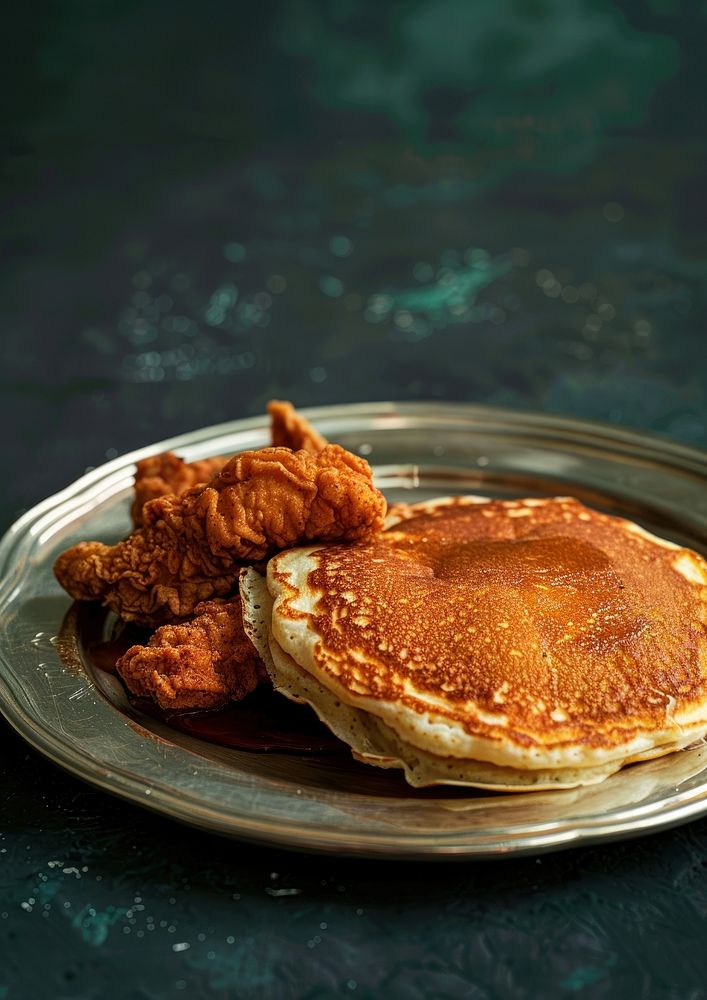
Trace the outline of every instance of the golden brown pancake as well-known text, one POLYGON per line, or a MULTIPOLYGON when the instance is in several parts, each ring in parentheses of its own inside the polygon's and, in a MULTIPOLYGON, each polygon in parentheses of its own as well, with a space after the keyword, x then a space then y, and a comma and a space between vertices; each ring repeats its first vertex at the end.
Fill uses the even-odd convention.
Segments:
POLYGON ((453 498, 406 508, 398 522, 370 543, 291 550, 275 557, 268 566, 267 591, 274 604, 265 630, 276 682, 312 705, 330 725, 338 702, 354 712, 356 738, 349 741, 358 755, 388 766, 403 766, 409 779, 443 781, 445 768, 464 783, 543 787, 598 781, 627 762, 667 752, 707 732, 707 564, 699 555, 651 535, 631 522, 592 511, 571 498, 487 502, 476 498, 453 498))

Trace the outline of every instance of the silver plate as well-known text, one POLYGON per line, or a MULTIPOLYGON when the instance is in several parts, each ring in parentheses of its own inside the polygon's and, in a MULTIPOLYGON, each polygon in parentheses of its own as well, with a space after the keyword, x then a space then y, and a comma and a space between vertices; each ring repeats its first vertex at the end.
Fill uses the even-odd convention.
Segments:
MULTIPOLYGON (((52 564, 59 551, 81 539, 115 540, 127 532, 133 467, 136 458, 171 447, 190 460, 264 445, 268 440, 267 419, 257 418, 207 428, 111 461, 25 514, 0 543, 0 611, 3 627, 0 655, 0 710, 32 746, 77 776, 97 786, 177 820, 220 833, 295 849, 375 857, 454 859, 536 852, 600 840, 632 836, 681 823, 707 811, 707 748, 699 747, 624 769, 598 786, 569 791, 509 795, 407 788, 400 775, 365 767, 347 759, 239 752, 208 744, 141 715, 129 704, 117 680, 88 664, 79 619, 53 578, 52 564)), ((367 456, 374 466, 378 484, 392 500, 415 500, 453 493, 517 496, 571 494, 594 506, 631 517, 662 535, 707 553, 707 455, 671 442, 595 424, 465 405, 384 403, 322 408, 304 412, 327 437, 367 456)))

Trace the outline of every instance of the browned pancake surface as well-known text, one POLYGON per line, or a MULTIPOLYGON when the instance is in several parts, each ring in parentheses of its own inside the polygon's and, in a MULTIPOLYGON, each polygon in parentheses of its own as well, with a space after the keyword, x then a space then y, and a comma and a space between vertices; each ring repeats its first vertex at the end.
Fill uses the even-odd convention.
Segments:
POLYGON ((696 554, 651 539, 624 520, 595 512, 572 499, 537 501, 451 502, 417 514, 365 545, 329 547, 316 552, 318 566, 308 577, 319 598, 311 624, 320 638, 321 665, 343 687, 359 695, 399 703, 418 712, 430 709, 451 717, 473 735, 494 738, 502 714, 504 738, 518 744, 606 746, 625 743, 634 733, 653 731, 700 707, 706 696, 705 586, 697 582, 705 564, 696 554))

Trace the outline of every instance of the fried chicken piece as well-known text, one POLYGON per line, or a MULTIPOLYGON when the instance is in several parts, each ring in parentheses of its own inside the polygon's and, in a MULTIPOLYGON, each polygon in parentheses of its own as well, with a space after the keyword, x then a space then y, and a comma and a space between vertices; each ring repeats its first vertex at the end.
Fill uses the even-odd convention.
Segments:
MULTIPOLYGON (((142 510, 145 503, 152 499, 169 494, 180 496, 198 484, 209 482, 226 464, 228 457, 218 456, 188 463, 170 450, 141 460, 137 464, 135 476, 135 494, 131 509, 132 522, 137 528, 143 524, 142 510)), ((298 450, 302 449, 314 454, 320 452, 328 443, 302 415, 298 414, 291 402, 272 400, 267 408, 271 416, 271 444, 298 450)))
POLYGON ((135 477, 135 496, 130 510, 135 527, 141 526, 143 522, 142 511, 145 503, 155 498, 169 494, 180 496, 196 485, 210 481, 226 464, 228 457, 218 456, 188 463, 171 451, 167 451, 148 457, 137 462, 135 477))
POLYGON ((284 448, 266 448, 235 455, 209 484, 198 486, 179 497, 170 495, 150 500, 143 509, 144 525, 113 547, 99 542, 82 542, 58 556, 54 569, 58 581, 75 600, 100 600, 123 619, 154 625, 189 616, 200 602, 215 596, 224 596, 233 588, 240 565, 264 560, 279 550, 311 541, 366 540, 381 529, 387 501, 373 485, 369 463, 336 445, 328 445, 317 456, 284 448))
POLYGON ((271 400, 267 405, 267 410, 271 417, 271 438, 273 446, 282 446, 291 448, 295 450, 304 450, 314 455, 322 451, 328 444, 327 440, 310 424, 308 420, 298 413, 290 402, 277 400, 271 400))
POLYGON ((240 596, 224 600, 209 600, 196 605, 194 618, 184 623, 163 626, 154 633, 147 646, 134 645, 117 661, 116 668, 127 687, 136 696, 153 698, 162 709, 210 709, 222 707, 232 700, 240 700, 256 688, 266 676, 264 665, 244 631, 240 596))

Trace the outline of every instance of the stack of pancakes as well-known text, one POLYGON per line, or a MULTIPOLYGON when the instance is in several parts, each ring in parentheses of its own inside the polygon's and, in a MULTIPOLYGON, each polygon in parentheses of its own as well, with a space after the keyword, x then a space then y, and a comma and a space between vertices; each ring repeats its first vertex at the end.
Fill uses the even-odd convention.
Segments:
POLYGON ((241 578, 245 625, 278 690, 294 700, 308 703, 337 736, 349 744, 356 759, 383 767, 402 768, 410 785, 459 784, 505 790, 560 788, 596 783, 629 763, 662 755, 683 747, 707 733, 707 563, 698 554, 655 537, 632 522, 593 511, 571 498, 505 501, 450 497, 400 509, 372 543, 305 547, 284 552, 270 560, 265 577, 251 567, 241 578))

